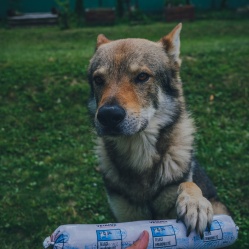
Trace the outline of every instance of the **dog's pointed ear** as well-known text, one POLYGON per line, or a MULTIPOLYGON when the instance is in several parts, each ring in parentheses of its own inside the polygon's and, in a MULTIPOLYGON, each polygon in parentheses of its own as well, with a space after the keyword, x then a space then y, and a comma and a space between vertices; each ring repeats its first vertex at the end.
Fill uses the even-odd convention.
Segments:
POLYGON ((110 42, 110 40, 109 39, 104 36, 106 35, 100 34, 99 34, 97 38, 97 42, 96 47, 97 48, 102 45, 110 42))
POLYGON ((180 32, 182 28, 182 24, 180 22, 170 33, 162 38, 161 38, 159 42, 161 42, 165 50, 169 55, 173 56, 173 58, 177 61, 179 60, 180 50, 180 32))

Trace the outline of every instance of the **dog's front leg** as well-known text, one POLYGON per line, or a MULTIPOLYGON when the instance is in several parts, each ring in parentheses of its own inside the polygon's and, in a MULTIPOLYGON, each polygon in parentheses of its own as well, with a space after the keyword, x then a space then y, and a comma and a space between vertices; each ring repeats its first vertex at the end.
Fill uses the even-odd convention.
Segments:
POLYGON ((211 203, 204 197, 203 197, 201 189, 193 182, 185 182, 181 183, 178 189, 178 196, 176 204, 176 208, 178 220, 182 220, 186 226, 187 230, 187 237, 194 229, 199 234, 202 239, 206 227, 210 228, 212 222, 213 214, 213 209, 211 203))

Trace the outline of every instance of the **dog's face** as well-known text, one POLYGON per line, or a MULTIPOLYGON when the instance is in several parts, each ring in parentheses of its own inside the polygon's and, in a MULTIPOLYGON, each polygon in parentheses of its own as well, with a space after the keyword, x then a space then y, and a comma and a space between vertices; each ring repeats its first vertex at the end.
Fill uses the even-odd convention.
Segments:
POLYGON ((91 98, 89 106, 94 115, 94 122, 98 135, 103 136, 107 136, 132 135, 147 128, 159 108, 164 109, 164 113, 170 116, 163 118, 171 120, 170 109, 175 107, 178 98, 180 94, 179 66, 180 68, 179 51, 180 44, 179 35, 181 28, 181 23, 174 30, 158 42, 154 42, 143 39, 127 39, 112 41, 108 40, 104 35, 98 35, 96 52, 91 60, 89 68, 89 82, 91 86, 91 98))

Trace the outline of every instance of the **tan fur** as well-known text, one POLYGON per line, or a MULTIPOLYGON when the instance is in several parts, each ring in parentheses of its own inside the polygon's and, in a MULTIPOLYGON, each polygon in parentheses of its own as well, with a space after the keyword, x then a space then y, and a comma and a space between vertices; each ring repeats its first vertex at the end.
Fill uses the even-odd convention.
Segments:
POLYGON ((163 45, 165 49, 169 54, 170 55, 174 57, 176 62, 179 63, 176 65, 180 65, 181 61, 179 57, 180 51, 179 52, 180 45, 180 41, 179 37, 182 26, 182 24, 180 23, 167 35, 163 37, 160 41, 163 45))
POLYGON ((101 45, 106 44, 104 43, 108 43, 111 41, 109 40, 102 34, 100 34, 99 36, 98 34, 97 41, 97 48, 101 45))
POLYGON ((192 230, 195 228, 199 231, 205 228, 208 222, 212 220, 213 214, 213 208, 210 202, 204 197, 203 197, 202 193, 200 189, 195 183, 191 182, 186 182, 181 184, 180 185, 178 191, 178 197, 176 205, 177 207, 177 213, 178 217, 181 217, 185 224, 188 224, 189 229, 192 230))
POLYGON ((226 206, 222 203, 219 201, 213 200, 211 199, 210 201, 212 205, 213 209, 214 215, 222 214, 226 214, 230 215, 230 213, 226 206))

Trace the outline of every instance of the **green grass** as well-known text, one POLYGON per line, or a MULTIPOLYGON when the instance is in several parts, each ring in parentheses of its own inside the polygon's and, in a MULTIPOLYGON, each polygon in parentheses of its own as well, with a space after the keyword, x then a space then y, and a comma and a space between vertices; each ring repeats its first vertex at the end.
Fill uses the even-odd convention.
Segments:
MULTIPOLYGON (((114 221, 108 206, 102 181, 97 168, 97 160, 94 154, 94 137, 86 106, 89 92, 86 74, 89 59, 93 53, 97 34, 104 33, 111 39, 127 37, 143 37, 157 41, 173 28, 175 24, 155 23, 149 25, 133 26, 98 27, 60 31, 56 28, 22 29, 8 30, 0 29, 0 195, 0 247, 4 249, 33 248, 42 248, 43 239, 50 234, 61 224, 74 223, 98 223, 114 221)), ((182 75, 188 106, 192 111, 198 127, 198 133, 196 139, 197 157, 216 185, 221 199, 226 203, 234 215, 234 219, 240 229, 238 242, 230 248, 242 249, 249 248, 249 183, 249 159, 248 155, 249 147, 248 91, 249 69, 249 30, 248 19, 230 21, 219 20, 199 21, 183 24, 182 39, 182 75)))

